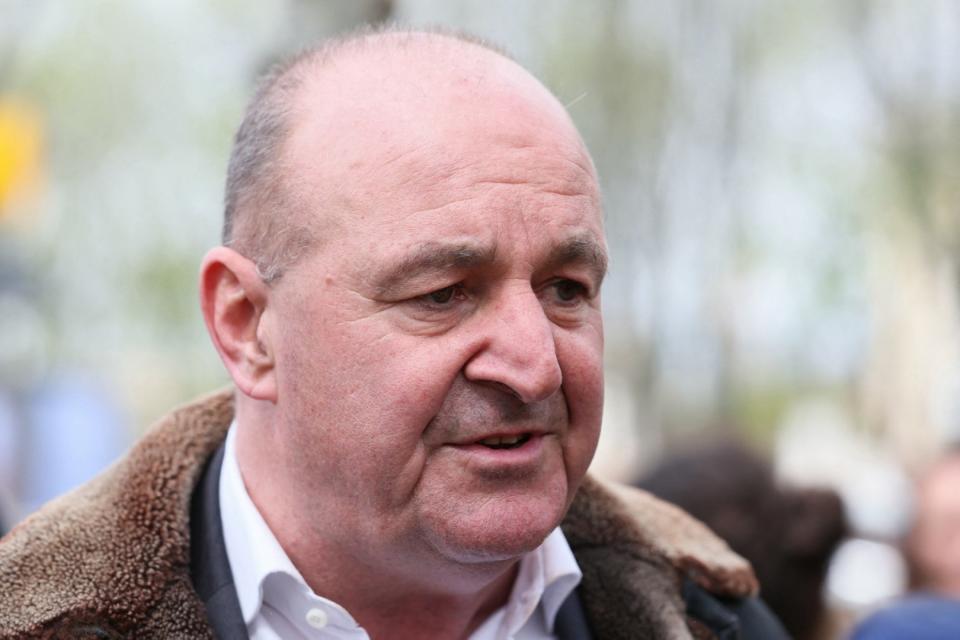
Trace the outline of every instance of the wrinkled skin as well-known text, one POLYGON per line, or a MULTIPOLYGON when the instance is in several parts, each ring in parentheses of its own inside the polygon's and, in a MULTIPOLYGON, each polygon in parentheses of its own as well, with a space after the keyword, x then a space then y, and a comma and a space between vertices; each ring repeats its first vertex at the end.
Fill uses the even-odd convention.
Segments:
POLYGON ((475 594, 500 579, 499 596, 518 557, 538 545, 561 520, 592 458, 599 432, 602 402, 602 327, 599 292, 607 260, 597 183, 592 163, 563 108, 515 63, 472 46, 439 57, 411 47, 399 52, 364 51, 317 72, 303 88, 284 158, 297 201, 320 245, 256 298, 255 339, 248 344, 265 363, 252 383, 238 364, 231 369, 242 393, 238 399, 238 458, 249 493, 293 561, 316 590, 336 584, 336 596, 349 604, 352 584, 364 583, 368 602, 376 584, 475 594), (525 439, 518 449, 492 449, 478 441, 499 436, 525 439), (356 576, 350 586, 335 577, 356 576))

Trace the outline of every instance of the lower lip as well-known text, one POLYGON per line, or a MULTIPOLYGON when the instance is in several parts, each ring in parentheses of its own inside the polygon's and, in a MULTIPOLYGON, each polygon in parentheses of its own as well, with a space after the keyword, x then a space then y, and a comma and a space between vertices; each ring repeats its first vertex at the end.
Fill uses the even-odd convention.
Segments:
POLYGON ((544 435, 532 435, 521 445, 516 447, 495 449, 481 444, 455 445, 453 449, 468 457, 470 463, 485 468, 496 469, 520 468, 539 464, 544 446, 544 435))

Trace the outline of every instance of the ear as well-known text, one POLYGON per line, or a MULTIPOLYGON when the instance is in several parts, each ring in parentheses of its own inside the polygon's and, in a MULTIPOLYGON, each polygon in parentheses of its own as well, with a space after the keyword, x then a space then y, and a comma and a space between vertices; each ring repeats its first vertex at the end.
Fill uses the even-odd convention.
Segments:
POLYGON ((201 265, 199 286, 201 307, 208 333, 237 388, 251 398, 275 402, 277 393, 274 369, 274 357, 263 321, 270 291, 260 277, 253 262, 230 248, 220 246, 209 250, 201 265))

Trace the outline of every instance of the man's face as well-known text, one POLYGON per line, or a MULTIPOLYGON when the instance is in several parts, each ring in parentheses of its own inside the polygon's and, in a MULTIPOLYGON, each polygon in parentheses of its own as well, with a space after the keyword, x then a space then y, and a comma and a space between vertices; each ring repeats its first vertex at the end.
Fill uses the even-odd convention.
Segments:
POLYGON ((556 114, 507 95, 491 97, 483 112, 467 110, 456 97, 429 118, 429 128, 416 128, 400 108, 382 130, 366 122, 349 144, 336 145, 304 123, 288 146, 292 165, 304 186, 343 166, 335 197, 314 198, 309 187, 302 192, 306 208, 343 211, 317 230, 322 247, 298 263, 274 286, 263 322, 272 335, 278 390, 276 435, 286 452, 277 467, 297 489, 307 525, 317 536, 372 551, 399 546, 463 563, 512 558, 536 546, 560 522, 591 459, 599 434, 602 400, 602 328, 599 295, 606 259, 597 185, 592 166, 572 128, 556 114))

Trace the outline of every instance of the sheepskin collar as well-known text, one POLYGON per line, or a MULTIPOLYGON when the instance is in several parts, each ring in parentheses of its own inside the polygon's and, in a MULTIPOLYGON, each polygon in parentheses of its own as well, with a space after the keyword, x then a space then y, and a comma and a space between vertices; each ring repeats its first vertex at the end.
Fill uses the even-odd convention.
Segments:
MULTIPOLYGON (((205 462, 223 441, 233 414, 232 391, 221 391, 178 409, 159 421, 119 462, 87 484, 51 502, 16 527, 0 544, 0 638, 212 638, 202 604, 190 583, 189 501, 205 462)), ((636 490, 612 486, 587 477, 562 526, 584 574, 580 595, 597 638, 692 638, 679 592, 685 576, 716 594, 737 597, 754 593, 757 585, 749 566, 708 530, 682 512, 636 490)))

